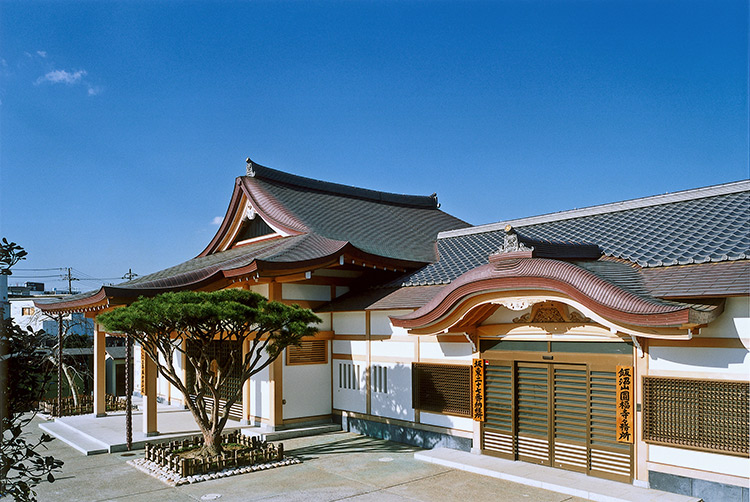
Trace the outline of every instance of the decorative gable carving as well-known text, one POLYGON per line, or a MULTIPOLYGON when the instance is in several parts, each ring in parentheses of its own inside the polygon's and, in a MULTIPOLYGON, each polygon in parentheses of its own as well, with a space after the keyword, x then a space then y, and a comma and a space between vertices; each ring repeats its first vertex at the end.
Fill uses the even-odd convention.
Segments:
POLYGON ((546 301, 532 305, 531 312, 513 319, 514 323, 528 324, 535 323, 564 323, 568 322, 585 323, 591 322, 591 319, 587 318, 576 312, 569 312, 567 305, 560 302, 550 301, 546 301))

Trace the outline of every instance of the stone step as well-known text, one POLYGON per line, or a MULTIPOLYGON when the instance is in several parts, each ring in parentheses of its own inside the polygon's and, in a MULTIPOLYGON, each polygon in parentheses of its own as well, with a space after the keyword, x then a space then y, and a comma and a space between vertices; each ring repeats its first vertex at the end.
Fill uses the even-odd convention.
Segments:
POLYGON ((109 452, 109 446, 105 443, 75 429, 62 422, 55 421, 39 424, 40 429, 59 440, 67 444, 86 455, 93 455, 109 452))
POLYGON ((246 436, 257 437, 266 441, 279 441, 287 439, 317 435, 341 431, 341 425, 335 424, 322 424, 303 427, 273 431, 265 430, 261 427, 254 427, 241 429, 241 433, 246 436))

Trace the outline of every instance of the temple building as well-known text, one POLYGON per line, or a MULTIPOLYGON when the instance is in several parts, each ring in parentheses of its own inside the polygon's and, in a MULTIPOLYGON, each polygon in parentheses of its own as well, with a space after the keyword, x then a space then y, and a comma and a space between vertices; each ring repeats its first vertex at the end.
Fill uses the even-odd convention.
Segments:
MULTIPOLYGON (((52 313, 82 312, 90 318, 140 297, 170 291, 244 288, 282 302, 310 308, 323 320, 318 333, 284 352, 273 364, 244 384, 242 402, 233 407, 232 417, 248 425, 280 430, 315 423, 338 422, 346 430, 425 447, 448 447, 663 489, 683 480, 747 488, 750 474, 750 180, 473 227, 441 210, 436 196, 397 195, 304 178, 255 164, 248 158, 246 175, 237 178, 225 218, 214 238, 197 257, 163 271, 54 302, 37 301, 35 306, 52 313)), ((155 364, 136 350, 136 391, 145 397, 144 431, 157 433, 156 399, 180 403, 183 396, 155 372, 155 364)), ((95 410, 104 415, 105 331, 95 324, 95 410)), ((194 377, 184 368, 186 382, 194 377)))

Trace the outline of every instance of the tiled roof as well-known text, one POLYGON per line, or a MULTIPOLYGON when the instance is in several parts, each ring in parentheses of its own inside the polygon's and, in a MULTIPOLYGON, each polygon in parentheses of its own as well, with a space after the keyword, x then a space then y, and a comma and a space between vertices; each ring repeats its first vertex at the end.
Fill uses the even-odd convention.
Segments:
POLYGON ((428 263, 437 260, 435 242, 439 232, 452 229, 465 228, 468 224, 440 210, 436 196, 412 196, 379 192, 318 181, 292 175, 254 164, 252 170, 254 176, 242 178, 246 188, 253 194, 265 197, 265 211, 273 211, 275 206, 291 214, 296 221, 287 221, 286 224, 332 240, 348 242, 358 249, 377 256, 415 262, 428 263))
POLYGON ((738 182, 707 189, 702 189, 573 211, 442 233, 438 241, 439 261, 425 267, 401 280, 401 285, 410 286, 448 283, 466 271, 486 263, 489 255, 501 248, 504 237, 504 227, 508 224, 516 228, 520 236, 532 239, 598 244, 605 256, 625 260, 645 268, 750 259, 750 182, 738 182))

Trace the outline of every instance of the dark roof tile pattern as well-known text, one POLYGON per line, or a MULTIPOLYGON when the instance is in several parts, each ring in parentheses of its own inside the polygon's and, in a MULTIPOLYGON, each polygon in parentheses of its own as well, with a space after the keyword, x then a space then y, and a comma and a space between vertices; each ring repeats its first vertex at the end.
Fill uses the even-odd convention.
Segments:
POLYGON ((750 260, 741 260, 706 264, 669 267, 646 268, 641 271, 645 285, 652 295, 664 298, 684 298, 737 296, 750 294, 750 260))
POLYGON ((376 199, 353 196, 346 192, 342 194, 313 190, 306 187, 279 183, 274 179, 266 179, 257 174, 255 178, 246 178, 246 184, 256 184, 261 191, 276 200, 278 205, 294 215, 310 232, 332 240, 347 242, 367 253, 388 258, 425 263, 437 261, 435 242, 439 232, 451 229, 466 228, 468 224, 438 209, 435 204, 431 207, 395 203, 376 199))
MULTIPOLYGON (((750 192, 743 191, 618 211, 607 212, 516 227, 520 236, 541 240, 586 242, 599 245, 605 255, 631 262, 645 268, 750 259, 750 192)), ((401 280, 401 285, 410 286, 448 283, 466 271, 486 263, 489 255, 497 251, 502 245, 504 232, 500 228, 482 233, 475 228, 465 232, 452 232, 438 240, 439 262, 429 265, 401 280)))

